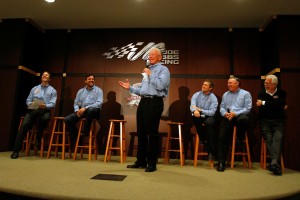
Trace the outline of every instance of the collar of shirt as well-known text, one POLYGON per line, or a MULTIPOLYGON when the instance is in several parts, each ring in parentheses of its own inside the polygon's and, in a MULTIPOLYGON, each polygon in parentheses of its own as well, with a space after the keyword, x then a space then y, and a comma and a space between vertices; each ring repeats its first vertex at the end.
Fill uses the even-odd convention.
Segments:
POLYGON ((271 96, 272 96, 277 92, 277 88, 276 87, 273 93, 270 93, 270 92, 266 90, 266 93, 270 95, 271 96))
POLYGON ((48 87, 50 85, 48 84, 44 86, 41 84, 39 85, 42 87, 48 87))
POLYGON ((89 89, 86 85, 85 89, 89 91, 90 90, 94 89, 95 85, 94 85, 89 89))
POLYGON ((234 94, 238 93, 241 89, 242 88, 238 88, 235 92, 229 91, 230 93, 234 94))
POLYGON ((152 65, 149 66, 149 69, 154 67, 158 65, 161 65, 161 62, 157 62, 159 63, 156 63, 152 65))

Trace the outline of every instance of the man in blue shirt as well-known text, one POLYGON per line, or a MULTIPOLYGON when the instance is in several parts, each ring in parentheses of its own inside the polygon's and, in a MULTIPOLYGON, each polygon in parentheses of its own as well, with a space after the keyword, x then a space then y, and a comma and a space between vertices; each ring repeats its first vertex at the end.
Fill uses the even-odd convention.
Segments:
POLYGON ((192 96, 190 108, 193 117, 192 118, 198 134, 200 140, 203 141, 207 141, 208 160, 214 160, 215 149, 214 146, 215 119, 214 116, 218 106, 218 101, 216 97, 212 92, 213 86, 214 88, 214 83, 209 80, 204 81, 204 82, 202 86, 202 90, 197 92, 192 96))
POLYGON ((237 126, 237 138, 243 138, 246 131, 249 125, 249 118, 248 114, 252 107, 252 99, 251 94, 247 91, 240 88, 241 83, 239 78, 235 77, 230 77, 227 84, 229 91, 225 92, 223 95, 220 107, 220 113, 223 118, 220 125, 219 139, 218 158, 218 164, 217 171, 222 172, 225 170, 225 164, 229 147, 230 136, 232 135, 233 126, 237 126))
POLYGON ((149 58, 150 64, 149 68, 144 68, 143 73, 143 78, 142 83, 140 87, 131 87, 129 82, 127 79, 125 82, 119 81, 120 86, 124 88, 137 95, 141 96, 141 100, 139 103, 136 116, 137 124, 138 146, 137 159, 135 163, 126 167, 129 168, 146 168, 144 172, 152 172, 157 170, 156 165, 157 160, 158 156, 159 146, 159 131, 158 131, 160 119, 164 108, 163 98, 168 95, 170 80, 170 74, 168 68, 161 63, 162 57, 161 51, 157 48, 152 48, 149 53, 149 58))
POLYGON ((77 122, 82 118, 86 118, 86 122, 84 123, 84 127, 81 133, 82 135, 86 135, 89 133, 90 129, 93 119, 100 119, 100 112, 103 101, 103 91, 99 87, 95 86, 95 78, 93 74, 89 74, 85 76, 85 82, 86 86, 78 91, 76 97, 74 101, 74 113, 67 116, 64 120, 69 130, 71 142, 71 148, 74 148, 76 141, 78 133, 76 126, 77 122))
POLYGON ((41 77, 41 84, 38 85, 32 88, 26 100, 26 103, 28 107, 28 111, 24 118, 21 126, 17 135, 13 149, 13 152, 11 156, 12 159, 17 159, 19 156, 19 152, 21 149, 23 140, 27 132, 36 120, 38 119, 37 129, 36 142, 37 146, 41 138, 42 134, 48 123, 50 119, 50 111, 55 107, 57 98, 57 91, 53 87, 49 85, 50 79, 51 76, 49 72, 44 72, 41 77))

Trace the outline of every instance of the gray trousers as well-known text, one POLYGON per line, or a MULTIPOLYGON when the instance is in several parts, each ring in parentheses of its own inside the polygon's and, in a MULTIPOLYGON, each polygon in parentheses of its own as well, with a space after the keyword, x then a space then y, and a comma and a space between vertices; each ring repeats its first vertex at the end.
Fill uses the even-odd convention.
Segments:
POLYGON ((279 161, 282 151, 283 141, 285 126, 285 120, 265 120, 263 119, 259 121, 259 126, 261 134, 263 137, 270 155, 271 160, 277 159, 275 160, 279 161))

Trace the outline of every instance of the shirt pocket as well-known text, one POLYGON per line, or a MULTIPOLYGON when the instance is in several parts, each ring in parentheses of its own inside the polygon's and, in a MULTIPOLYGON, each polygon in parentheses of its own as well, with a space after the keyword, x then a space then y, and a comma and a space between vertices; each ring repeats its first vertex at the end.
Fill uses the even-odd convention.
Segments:
POLYGON ((238 107, 243 107, 244 106, 245 98, 243 97, 238 97, 236 102, 238 107))

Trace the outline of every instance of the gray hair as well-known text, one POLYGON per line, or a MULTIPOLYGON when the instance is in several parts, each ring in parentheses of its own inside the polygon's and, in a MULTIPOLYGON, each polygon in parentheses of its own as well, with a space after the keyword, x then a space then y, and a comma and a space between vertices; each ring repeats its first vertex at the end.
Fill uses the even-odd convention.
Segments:
POLYGON ((149 52, 152 52, 150 51, 154 50, 161 56, 162 56, 162 52, 159 48, 155 47, 152 47, 154 48, 151 48, 149 52))
POLYGON ((271 79, 271 81, 273 84, 278 85, 278 78, 274 75, 268 75, 267 74, 266 79, 271 79))

